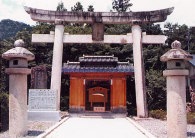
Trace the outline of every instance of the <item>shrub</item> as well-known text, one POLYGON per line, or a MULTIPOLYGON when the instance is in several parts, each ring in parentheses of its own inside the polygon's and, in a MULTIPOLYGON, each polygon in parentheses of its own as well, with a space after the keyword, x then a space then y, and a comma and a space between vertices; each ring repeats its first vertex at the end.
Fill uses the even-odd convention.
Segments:
POLYGON ((0 131, 3 131, 8 129, 9 119, 9 106, 8 108, 9 103, 8 101, 9 97, 8 99, 9 95, 6 93, 0 92, 0 114, 1 112, 0 117, 0 131))
POLYGON ((188 114, 187 112, 187 120, 188 124, 195 124, 195 112, 191 113, 193 112, 189 112, 188 114))
POLYGON ((158 110, 153 110, 149 111, 149 116, 153 118, 164 120, 166 119, 166 113, 167 115, 166 111, 165 111, 161 109, 156 109, 158 110))
POLYGON ((63 111, 67 111, 69 108, 69 97, 67 96, 63 96, 62 98, 61 96, 60 103, 60 110, 63 111))
MULTIPOLYGON (((157 110, 153 110, 149 111, 149 116, 153 118, 164 120, 166 120, 166 115, 167 115, 166 111, 162 110, 163 109, 159 109, 157 110)), ((195 124, 195 112, 191 112, 187 113, 187 123, 190 124, 195 124)))

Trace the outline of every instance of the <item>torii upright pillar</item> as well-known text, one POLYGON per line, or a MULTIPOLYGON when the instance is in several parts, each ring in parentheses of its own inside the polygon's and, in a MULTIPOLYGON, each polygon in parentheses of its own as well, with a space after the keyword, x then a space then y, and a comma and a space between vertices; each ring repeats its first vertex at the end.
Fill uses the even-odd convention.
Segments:
POLYGON ((62 64, 63 48, 63 42, 64 32, 64 28, 63 21, 59 20, 56 20, 55 23, 56 24, 55 27, 54 41, 53 54, 52 66, 51 79, 51 89, 57 90, 57 110, 61 109, 60 108, 60 102, 61 86, 61 74, 62 64))
POLYGON ((148 117, 148 113, 146 103, 146 98, 145 81, 145 77, 144 75, 145 73, 143 61, 142 46, 142 34, 141 27, 138 25, 133 25, 132 28, 133 47, 134 71, 135 80, 136 96, 137 114, 138 117, 148 117))

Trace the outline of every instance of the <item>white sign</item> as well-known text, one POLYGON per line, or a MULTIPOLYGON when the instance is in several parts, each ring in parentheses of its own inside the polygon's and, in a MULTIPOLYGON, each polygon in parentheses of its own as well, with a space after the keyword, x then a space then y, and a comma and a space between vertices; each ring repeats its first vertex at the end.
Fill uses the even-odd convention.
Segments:
POLYGON ((32 111, 34 110, 35 111, 39 110, 40 111, 48 111, 55 110, 53 111, 57 110, 57 90, 47 89, 31 89, 29 90, 28 105, 28 109, 32 111))

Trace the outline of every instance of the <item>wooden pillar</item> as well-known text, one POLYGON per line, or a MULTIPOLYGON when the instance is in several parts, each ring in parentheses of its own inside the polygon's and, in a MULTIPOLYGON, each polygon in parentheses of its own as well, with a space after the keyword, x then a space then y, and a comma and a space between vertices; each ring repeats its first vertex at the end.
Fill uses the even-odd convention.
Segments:
POLYGON ((138 25, 133 25, 132 28, 133 46, 134 68, 135 80, 136 96, 137 112, 137 116, 140 117, 148 117, 148 113, 146 103, 146 98, 145 81, 145 71, 143 62, 142 45, 142 34, 141 27, 138 25))
POLYGON ((83 112, 85 109, 85 95, 84 88, 85 90, 84 83, 84 79, 75 77, 70 77, 70 92, 69 107, 69 111, 72 112, 83 112))
POLYGON ((111 111, 117 113, 123 113, 125 112, 126 114, 126 82, 125 78, 114 78, 112 79, 111 98, 111 111))

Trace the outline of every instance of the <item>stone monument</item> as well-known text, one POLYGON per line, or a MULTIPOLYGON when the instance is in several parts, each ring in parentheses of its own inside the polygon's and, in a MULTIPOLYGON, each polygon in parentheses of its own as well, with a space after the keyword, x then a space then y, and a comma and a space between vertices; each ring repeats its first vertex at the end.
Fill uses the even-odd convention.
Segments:
POLYGON ((167 128, 168 138, 186 138, 187 136, 187 129, 186 108, 186 76, 188 76, 190 72, 186 69, 185 65, 185 61, 188 61, 192 59, 192 56, 188 53, 181 49, 181 43, 178 41, 174 41, 171 46, 172 46, 172 49, 167 52, 162 56, 161 56, 160 60, 164 62, 167 62, 167 70, 163 71, 163 75, 166 76, 167 80, 167 128))
POLYGON ((28 103, 28 120, 35 121, 59 121, 60 119, 60 114, 58 110, 57 112, 57 92, 56 90, 48 89, 31 89, 29 90, 28 103))
POLYGON ((45 65, 41 65, 39 66, 38 66, 31 68, 31 89, 47 89, 47 67, 45 65))
POLYGON ((24 44, 23 40, 19 39, 14 44, 15 48, 11 49, 6 52, 2 54, 2 58, 9 60, 9 68, 6 68, 6 73, 9 74, 9 133, 11 138, 20 137, 26 134, 27 134, 27 75, 31 73, 31 70, 27 68, 28 66, 28 61, 32 60, 36 57, 31 52, 24 48, 24 44))

